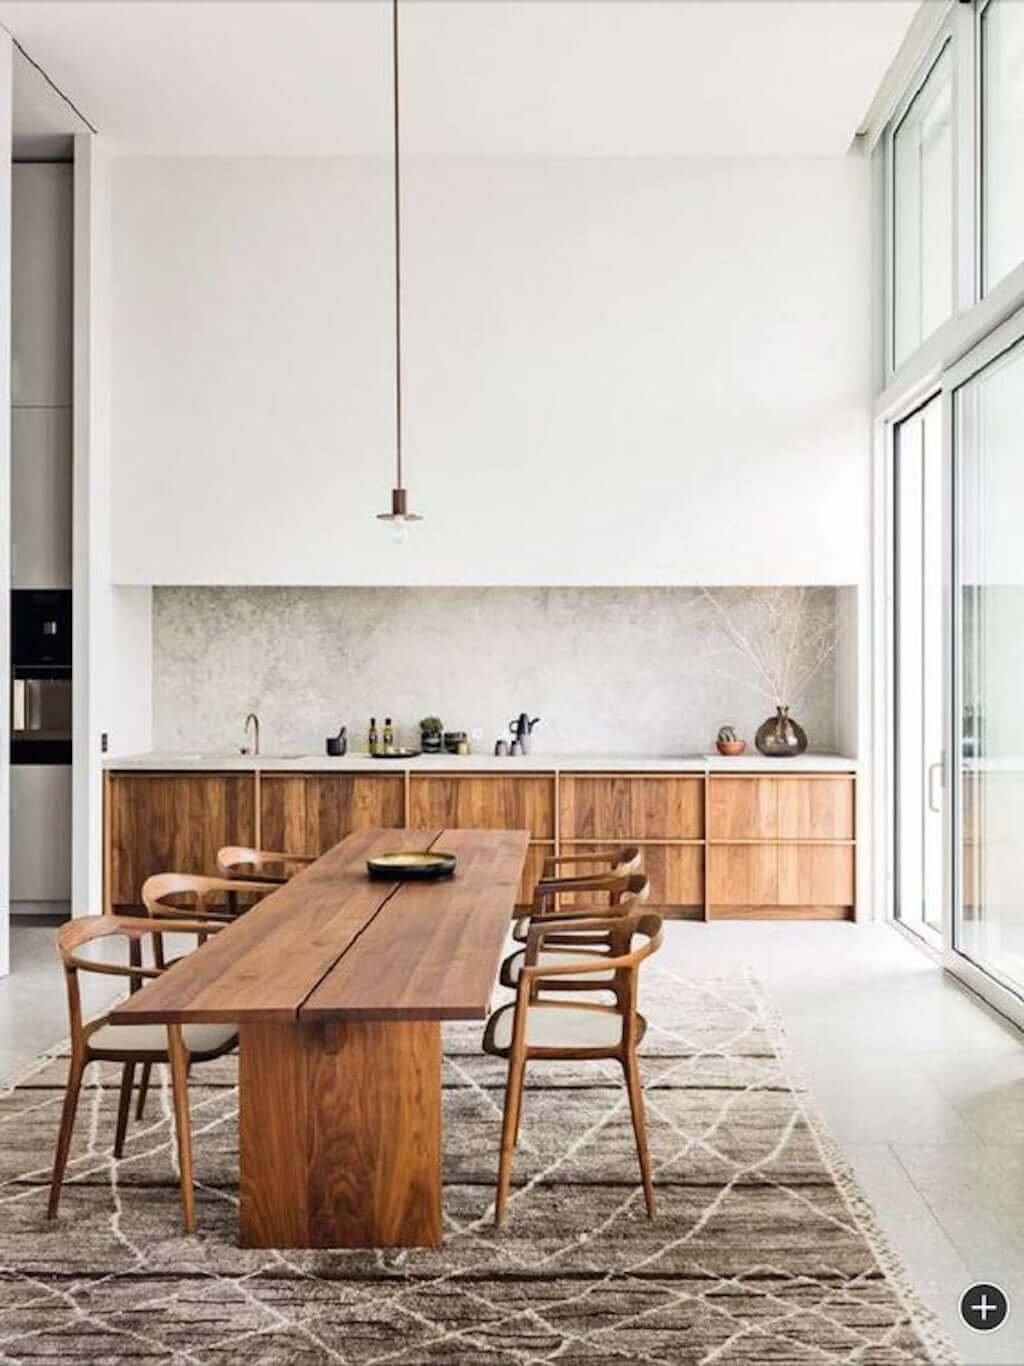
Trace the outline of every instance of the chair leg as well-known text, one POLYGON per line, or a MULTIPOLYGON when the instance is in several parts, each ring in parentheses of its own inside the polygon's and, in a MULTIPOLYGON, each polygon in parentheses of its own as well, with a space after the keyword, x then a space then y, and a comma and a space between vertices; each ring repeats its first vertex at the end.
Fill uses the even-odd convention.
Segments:
POLYGON ((135 1117, 138 1122, 143 1119, 149 1084, 151 1075, 152 1063, 146 1061, 142 1066, 135 1117))
POLYGON ((51 1219, 56 1217, 75 1121, 83 1073, 86 1064, 84 1057, 71 1056, 52 1175, 47 1217, 51 1219))
POLYGON ((129 1115, 135 1068, 135 1062, 124 1062, 122 1069, 117 1122, 114 1146, 114 1155, 117 1159, 122 1157, 129 1115))
POLYGON ((168 1049, 172 1084, 184 1225, 186 1233, 194 1233, 196 1226, 191 1135, 187 1072, 189 1060, 180 1025, 168 1025, 168 1049))
POLYGON ((510 1184, 513 1153, 518 1133, 525 1068, 525 1058, 514 1058, 510 1059, 507 1080, 495 1212, 495 1225, 500 1226, 504 1218, 510 1184))
POLYGON ((648 1217, 653 1219, 655 1214, 655 1201, 648 1146, 642 1086, 636 1054, 630 1050, 622 1060, 630 1104, 634 1133, 641 1171, 646 1205, 648 1217))

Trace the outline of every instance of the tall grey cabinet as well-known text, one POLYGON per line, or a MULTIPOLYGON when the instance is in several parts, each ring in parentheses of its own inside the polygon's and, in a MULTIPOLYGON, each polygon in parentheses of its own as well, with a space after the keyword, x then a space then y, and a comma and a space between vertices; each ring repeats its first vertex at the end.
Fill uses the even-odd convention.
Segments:
MULTIPOLYGON (((12 169, 11 576, 12 590, 70 590, 72 574, 72 496, 73 165, 68 162, 16 162, 12 169)), ((14 912, 61 910, 70 899, 70 862, 71 764, 15 760, 11 768, 11 907, 14 912)))

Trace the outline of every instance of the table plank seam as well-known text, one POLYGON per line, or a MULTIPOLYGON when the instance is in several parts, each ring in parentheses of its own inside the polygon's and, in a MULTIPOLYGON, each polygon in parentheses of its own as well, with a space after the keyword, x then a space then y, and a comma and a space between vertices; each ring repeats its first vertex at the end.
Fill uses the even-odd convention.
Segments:
MULTIPOLYGON (((383 897, 373 914, 362 924, 339 955, 327 967, 300 1002, 296 1005, 294 1018, 298 1021, 302 1019, 303 1008, 328 976, 334 971, 378 917, 384 909, 403 887, 402 880, 396 880, 387 895, 383 897)), ((433 848, 444 832, 438 830, 427 844, 427 851, 433 848)))

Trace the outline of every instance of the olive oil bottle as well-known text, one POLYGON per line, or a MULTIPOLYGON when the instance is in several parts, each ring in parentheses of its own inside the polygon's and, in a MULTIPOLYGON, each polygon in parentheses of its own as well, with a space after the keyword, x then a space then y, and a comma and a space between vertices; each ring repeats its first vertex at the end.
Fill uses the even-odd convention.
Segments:
POLYGON ((370 717, 368 736, 368 751, 370 755, 374 755, 378 752, 379 744, 379 737, 377 728, 376 717, 370 717))
POLYGON ((394 749, 394 732, 392 722, 390 717, 386 717, 383 729, 383 747, 384 751, 390 751, 394 749))

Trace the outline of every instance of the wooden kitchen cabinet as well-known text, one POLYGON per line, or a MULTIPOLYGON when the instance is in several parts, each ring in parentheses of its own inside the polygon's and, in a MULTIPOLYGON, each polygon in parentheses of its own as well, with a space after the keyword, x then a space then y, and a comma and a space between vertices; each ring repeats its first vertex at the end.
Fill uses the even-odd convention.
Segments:
POLYGON ((106 901, 109 911, 139 907, 142 883, 151 875, 171 871, 215 875, 217 851, 226 844, 253 844, 256 837, 254 780, 251 773, 217 773, 137 772, 109 772, 106 787, 106 901))
MULTIPOLYGON (((704 892, 704 849, 700 843, 671 845, 646 843, 642 846, 643 870, 652 884, 648 903, 651 909, 666 912, 674 918, 703 918, 704 892)), ((582 841, 562 842, 562 853, 584 853, 591 849, 605 849, 609 847, 605 842, 592 845, 582 841)), ((582 903, 585 897, 564 898, 564 904, 568 906, 575 901, 582 903)))
POLYGON ((855 782, 851 775, 708 775, 708 838, 706 852, 707 918, 786 918, 833 919, 853 918, 855 907, 855 782))
POLYGON ((112 908, 137 906, 141 884, 152 872, 213 872, 217 848, 230 843, 252 843, 293 853, 321 854, 354 830, 370 827, 527 829, 531 843, 517 900, 529 905, 546 857, 634 843, 641 848, 651 887, 650 905, 671 918, 852 918, 856 907, 855 780, 851 773, 581 773, 437 771, 182 773, 132 771, 107 774, 106 904, 112 908))
POLYGON ((320 855, 353 831, 371 827, 399 828, 404 826, 405 786, 403 774, 319 773, 271 772, 260 775, 261 846, 265 848, 292 853, 320 855))
POLYGON ((518 897, 519 904, 529 904, 545 857, 555 853, 555 774, 469 774, 412 774, 409 778, 408 825, 412 828, 436 828, 526 829, 531 833, 531 844, 518 897))
POLYGON ((560 840, 562 852, 583 852, 590 848, 606 848, 622 842, 638 843, 643 851, 644 869, 651 882, 650 906, 677 918, 702 917, 704 901, 704 776, 691 774, 565 773, 559 779, 560 840))

